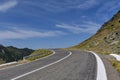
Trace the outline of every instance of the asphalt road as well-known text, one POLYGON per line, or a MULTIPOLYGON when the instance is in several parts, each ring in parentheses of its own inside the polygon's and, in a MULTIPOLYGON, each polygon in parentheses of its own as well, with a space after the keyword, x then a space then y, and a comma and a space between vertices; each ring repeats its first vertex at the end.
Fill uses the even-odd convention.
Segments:
MULTIPOLYGON (((95 57, 93 54, 87 52, 77 51, 71 51, 72 53, 72 55, 65 59, 57 63, 42 69, 25 76, 21 77, 17 79, 14 80, 96 80, 96 74, 97 72, 96 67, 97 65, 95 57)), ((0 70, 0 80, 10 80, 24 74, 39 68, 54 62, 59 60, 70 54, 69 51, 59 50, 55 50, 56 54, 52 55, 52 56, 35 61, 30 63, 18 66, 12 68, 8 68, 3 70, 0 70)))

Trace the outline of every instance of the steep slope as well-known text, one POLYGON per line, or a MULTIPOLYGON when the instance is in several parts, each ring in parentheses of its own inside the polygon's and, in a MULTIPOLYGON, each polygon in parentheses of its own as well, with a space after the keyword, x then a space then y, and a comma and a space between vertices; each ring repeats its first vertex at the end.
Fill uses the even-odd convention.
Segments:
POLYGON ((70 48, 78 49, 91 50, 101 53, 106 54, 115 53, 120 54, 120 11, 117 11, 119 12, 115 15, 107 22, 103 25, 102 25, 101 29, 97 31, 97 33, 90 38, 86 40, 78 45, 72 47, 70 48))
POLYGON ((12 46, 6 47, 5 47, 2 45, 0 45, 0 63, 11 62, 12 61, 16 61, 21 59, 25 56, 27 56, 31 54, 34 50, 28 49, 29 48, 19 49, 17 48, 12 46))
POLYGON ((14 59, 10 53, 4 46, 0 45, 0 63, 3 63, 13 61, 14 59))

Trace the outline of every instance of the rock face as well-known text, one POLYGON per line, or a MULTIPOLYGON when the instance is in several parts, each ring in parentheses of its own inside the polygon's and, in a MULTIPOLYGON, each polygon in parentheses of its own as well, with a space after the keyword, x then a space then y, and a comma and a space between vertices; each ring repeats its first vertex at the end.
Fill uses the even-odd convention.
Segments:
POLYGON ((101 30, 96 31, 98 32, 90 38, 86 40, 78 45, 71 47, 72 48, 82 49, 87 50, 92 50, 100 53, 105 54, 115 53, 120 54, 120 11, 118 11, 118 13, 112 17, 109 21, 102 25, 103 26, 99 29, 101 30))

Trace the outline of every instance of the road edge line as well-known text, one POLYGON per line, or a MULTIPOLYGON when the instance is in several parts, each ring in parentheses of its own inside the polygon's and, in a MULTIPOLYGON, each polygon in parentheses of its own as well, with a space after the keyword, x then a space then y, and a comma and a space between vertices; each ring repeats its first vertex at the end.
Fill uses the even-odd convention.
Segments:
POLYGON ((42 67, 29 72, 16 77, 11 79, 11 80, 15 80, 28 75, 33 73, 37 71, 45 68, 57 63, 60 62, 65 59, 72 55, 72 53, 73 52, 69 51, 69 55, 65 56, 64 58, 60 59, 59 60, 49 64, 42 67))
POLYGON ((96 80, 107 80, 107 75, 105 67, 103 62, 101 58, 94 52, 92 51, 88 51, 95 55, 97 63, 97 76, 96 80))

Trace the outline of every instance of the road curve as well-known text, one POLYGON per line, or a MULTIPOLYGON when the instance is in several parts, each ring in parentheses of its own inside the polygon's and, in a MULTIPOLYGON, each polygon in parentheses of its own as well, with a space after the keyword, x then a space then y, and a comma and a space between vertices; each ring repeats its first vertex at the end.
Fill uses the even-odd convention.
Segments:
POLYGON ((18 66, 11 68, 3 69, 5 70, 0 70, 0 80, 13 80, 11 79, 16 80, 96 80, 96 75, 97 71, 96 66, 97 66, 96 59, 94 55, 89 53, 90 52, 75 51, 71 51, 72 53, 72 55, 70 56, 67 55, 71 55, 69 51, 59 50, 55 50, 56 54, 53 55, 49 57, 42 59, 26 64, 18 66), (16 77, 17 77, 30 72, 45 66, 49 64, 53 63, 60 60, 60 59, 65 58, 66 56, 66 59, 65 59, 61 61, 44 68, 29 74, 16 79, 16 77), (67 58, 66 55, 67 56, 68 56, 67 58))

